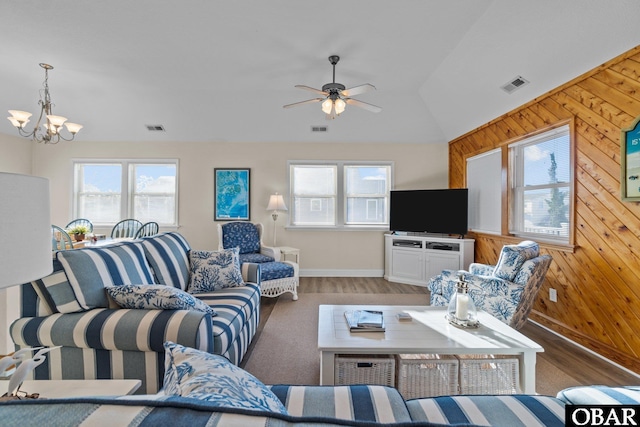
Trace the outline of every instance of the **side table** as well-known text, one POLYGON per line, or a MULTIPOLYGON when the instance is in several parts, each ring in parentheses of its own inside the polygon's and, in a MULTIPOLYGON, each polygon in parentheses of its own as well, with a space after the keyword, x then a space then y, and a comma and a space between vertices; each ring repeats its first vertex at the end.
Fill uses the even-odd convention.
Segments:
POLYGON ((300 249, 291 247, 284 246, 280 246, 279 248, 281 253, 283 256, 283 260, 287 260, 286 259, 287 256, 291 256, 295 257, 295 261, 299 266, 300 262, 299 260, 300 256, 300 249))
MULTIPOLYGON (((94 380, 25 380, 19 390, 29 393, 38 393, 41 398, 61 398, 95 396, 117 396, 133 394, 141 385, 141 381, 132 379, 98 379, 94 380)), ((9 381, 2 380, 0 383, 0 396, 4 395, 7 391, 9 381)))

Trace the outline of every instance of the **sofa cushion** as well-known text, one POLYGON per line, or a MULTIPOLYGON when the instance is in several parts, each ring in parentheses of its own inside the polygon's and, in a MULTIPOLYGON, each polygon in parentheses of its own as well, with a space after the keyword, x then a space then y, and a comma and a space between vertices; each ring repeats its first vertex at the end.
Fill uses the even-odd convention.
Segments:
POLYGON ((192 310, 201 311, 209 314, 214 317, 217 314, 213 308, 186 292, 174 287, 163 285, 120 285, 106 288, 107 293, 120 307, 131 309, 149 309, 172 310, 192 310))
POLYGON ((268 263, 264 263, 260 265, 261 271, 261 281, 275 280, 294 276, 294 270, 293 266, 287 263, 281 262, 270 262, 268 263))
POLYGON ((524 262, 539 255, 539 247, 537 243, 530 241, 524 241, 517 245, 507 245, 503 246, 499 259, 494 270, 493 275, 504 280, 513 281, 513 280, 524 262))
POLYGON ((628 386, 612 387, 600 385, 593 386, 580 386, 572 387, 562 390, 557 394, 557 398, 568 404, 575 405, 640 405, 640 386, 628 386))
POLYGON ((404 400, 396 388, 377 385, 314 386, 282 385, 274 385, 269 388, 283 403, 290 415, 304 417, 327 417, 346 420, 368 421, 384 423, 410 422, 411 419, 404 400))
POLYGON ((226 288, 240 286, 244 285, 238 255, 238 248, 232 248, 219 251, 198 251, 192 250, 190 254, 191 270, 191 276, 188 288, 188 292, 192 294, 196 294, 215 291, 226 288))
POLYGON ((108 307, 108 301, 104 287, 127 284, 154 284, 153 274, 145 256, 142 246, 139 242, 126 242, 108 246, 95 248, 86 248, 57 252, 56 256, 62 265, 73 291, 77 302, 81 310, 102 307, 108 307))
POLYGON ((215 292, 199 294, 196 297, 208 305, 214 307, 218 315, 212 319, 213 352, 216 354, 227 355, 233 360, 233 355, 244 354, 246 348, 235 348, 231 346, 248 346, 248 341, 237 340, 238 335, 242 333, 247 324, 251 324, 250 320, 258 314, 260 301, 260 287, 255 284, 248 283, 244 286, 223 289, 215 292))
POLYGON ((463 395, 459 396, 446 396, 418 399, 407 401, 408 409, 414 422, 426 421, 431 423, 474 425, 498 427, 531 427, 535 426, 556 427, 564 427, 565 408, 563 402, 550 396, 528 395, 463 395))
POLYGON ((256 263, 260 264, 261 263, 273 262, 276 260, 272 257, 259 253, 247 253, 245 254, 240 254, 239 259, 241 264, 248 263, 256 263))
POLYGON ((276 413, 287 414, 286 409, 274 394, 261 382, 251 374, 232 364, 223 357, 176 344, 172 342, 165 342, 165 358, 164 393, 208 401, 222 407, 227 407, 262 410, 276 413))
POLYGON ((189 252, 191 249, 188 243, 183 236, 176 232, 167 232, 148 237, 142 238, 141 242, 145 252, 147 259, 153 270, 157 283, 175 287, 186 291, 189 281, 190 266, 189 259, 189 252))

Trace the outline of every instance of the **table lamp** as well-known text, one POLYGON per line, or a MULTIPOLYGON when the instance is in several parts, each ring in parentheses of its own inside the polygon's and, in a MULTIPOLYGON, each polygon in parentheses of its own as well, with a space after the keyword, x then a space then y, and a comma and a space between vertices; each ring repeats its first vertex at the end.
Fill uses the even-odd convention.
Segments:
POLYGON ((278 211, 286 211, 288 210, 284 202, 283 196, 277 193, 270 196, 269 202, 266 210, 272 210, 272 217, 274 221, 274 226, 273 245, 275 248, 276 244, 276 223, 279 214, 278 211))
POLYGON ((49 186, 49 180, 44 178, 24 175, 0 172, 0 250, 0 289, 29 282, 36 279, 41 278, 51 273, 53 269, 51 247, 51 232, 49 186))

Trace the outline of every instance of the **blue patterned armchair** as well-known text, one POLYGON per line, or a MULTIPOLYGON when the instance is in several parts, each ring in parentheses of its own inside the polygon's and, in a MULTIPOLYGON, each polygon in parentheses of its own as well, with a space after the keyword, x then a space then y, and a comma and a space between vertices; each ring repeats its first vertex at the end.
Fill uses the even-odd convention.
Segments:
POLYGON ((219 250, 238 247, 240 264, 247 262, 256 263, 265 263, 269 262, 280 261, 281 255, 279 248, 265 246, 262 240, 263 228, 262 224, 242 221, 235 221, 217 225, 219 241, 219 250))
POLYGON ((430 304, 434 306, 447 306, 451 297, 456 290, 456 285, 460 272, 469 284, 469 292, 477 308, 485 311, 514 328, 519 329, 525 324, 539 290, 552 260, 551 255, 539 255, 539 247, 537 243, 530 241, 524 241, 516 245, 507 245, 503 247, 498 262, 495 266, 476 263, 471 264, 468 271, 461 271, 445 270, 440 274, 430 279, 428 286, 431 293, 430 304))

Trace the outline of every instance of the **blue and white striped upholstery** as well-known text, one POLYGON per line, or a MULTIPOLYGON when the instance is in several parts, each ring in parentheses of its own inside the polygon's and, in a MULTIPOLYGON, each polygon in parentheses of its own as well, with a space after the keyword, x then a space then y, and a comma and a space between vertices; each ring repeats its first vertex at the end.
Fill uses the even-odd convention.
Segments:
POLYGON ((388 423, 407 422, 412 420, 402 397, 396 389, 388 387, 375 385, 321 386, 272 385, 271 390, 282 402, 290 415, 304 417, 327 417, 345 420, 355 420, 388 423))
POLYGON ((640 404, 640 386, 627 386, 613 387, 601 385, 595 385, 591 386, 579 386, 568 388, 559 392, 556 397, 567 404, 576 405, 613 405, 617 404, 624 405, 636 405, 640 404))
POLYGON ((18 347, 53 346, 64 346, 48 353, 45 362, 32 373, 33 379, 64 379, 127 378, 140 379, 144 383, 138 393, 154 393, 160 388, 164 369, 164 352, 163 343, 168 340, 209 352, 213 351, 211 315, 196 311, 176 310, 96 309, 85 312, 65 314, 57 313, 46 317, 20 318, 12 324, 10 329, 11 337, 18 347))
POLYGON ((489 395, 471 395, 467 396, 446 396, 411 400, 406 403, 413 421, 426 421, 434 423, 451 424, 470 424, 495 427, 564 427, 564 420, 565 412, 564 403, 557 399, 549 396, 526 395, 493 396, 489 395))
POLYGON ((175 287, 186 291, 189 281, 190 266, 189 259, 189 252, 191 248, 183 236, 176 232, 168 232, 141 239, 142 244, 149 262, 154 272, 157 283, 175 287))
MULTIPOLYGON (((145 256, 144 250, 139 242, 127 242, 103 247, 81 249, 57 252, 56 256, 64 268, 68 280, 72 288, 79 306, 83 310, 101 307, 108 307, 108 300, 104 288, 108 286, 127 284, 155 284, 153 274, 145 256)), ((60 312, 61 307, 57 307, 60 312)))
MULTIPOLYGON (((52 425, 71 425, 81 427, 104 425, 105 421, 111 426, 124 426, 128 425, 145 426, 231 427, 335 427, 340 426, 369 427, 379 425, 370 421, 348 421, 331 418, 329 413, 318 417, 301 417, 262 411, 234 408, 215 408, 210 402, 184 397, 162 397, 152 396, 148 399, 130 399, 126 397, 116 398, 101 398, 97 397, 62 399, 36 399, 4 402, 0 403, 3 421, 10 425, 22 425, 27 420, 47 420, 40 424, 52 425)), ((423 423, 415 424, 408 422, 383 424, 389 427, 443 427, 439 424, 423 423)))

